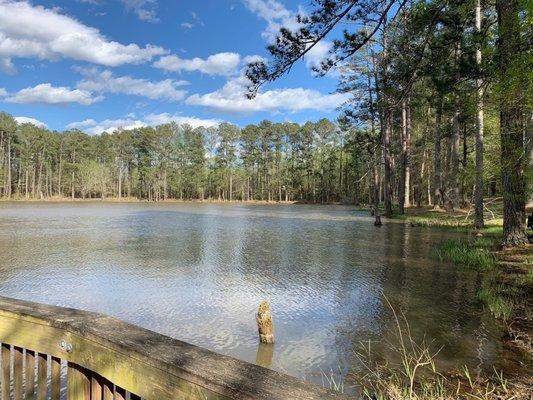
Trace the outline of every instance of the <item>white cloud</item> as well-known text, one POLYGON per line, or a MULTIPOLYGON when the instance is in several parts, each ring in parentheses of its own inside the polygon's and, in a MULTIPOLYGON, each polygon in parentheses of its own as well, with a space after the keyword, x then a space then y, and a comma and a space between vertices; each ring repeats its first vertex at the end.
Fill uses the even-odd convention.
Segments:
POLYGON ((264 111, 277 112, 286 111, 293 112, 305 110, 310 110, 329 111, 335 109, 348 99, 350 95, 337 93, 331 94, 324 94, 315 90, 300 88, 276 89, 258 93, 255 98, 250 100, 245 97, 246 89, 249 82, 246 77, 242 75, 238 77, 230 80, 220 89, 216 91, 202 95, 198 94, 194 94, 186 99, 186 104, 203 106, 226 112, 257 112, 264 111))
POLYGON ((135 12, 140 19, 147 22, 159 22, 159 19, 153 7, 157 4, 157 0, 121 0, 125 6, 127 10, 131 10, 135 12))
POLYGON ((7 91, 3 88, 0 88, 0 96, 5 96, 7 95, 7 91))
POLYGON ((14 117, 15 121, 20 124, 29 123, 30 123, 38 127, 44 128, 48 128, 46 124, 34 118, 28 117, 21 116, 17 117, 14 117))
POLYGON ((281 27, 294 31, 301 27, 296 18, 296 14, 289 10, 280 2, 276 0, 244 0, 245 6, 253 13, 267 22, 267 27, 262 33, 263 38, 264 38, 270 42, 274 41, 281 27))
POLYGON ((332 46, 331 42, 323 40, 319 42, 309 50, 304 57, 306 64, 307 68, 320 68, 321 62, 327 58, 330 50, 332 46))
POLYGON ((40 6, 34 6, 25 1, 0 0, 0 68, 8 72, 14 72, 14 67, 10 59, 20 57, 36 57, 40 59, 55 60, 62 58, 69 58, 109 66, 115 66, 131 63, 139 63, 149 61, 155 56, 166 54, 166 50, 160 47, 149 45, 142 47, 132 43, 127 45, 108 40, 97 29, 89 27, 66 15, 61 14, 55 9, 50 9, 40 6))
POLYGON ((184 90, 178 90, 177 87, 188 84, 188 81, 167 79, 160 81, 151 81, 144 79, 138 79, 127 76, 114 77, 111 71, 107 70, 101 72, 95 69, 77 69, 86 75, 86 78, 77 83, 77 88, 83 90, 102 93, 118 93, 141 96, 156 100, 178 101, 183 99, 187 92, 184 90))
POLYGON ((87 120, 72 123, 68 125, 67 124, 67 129, 81 129, 91 127, 97 124, 97 122, 93 119, 85 119, 87 120))
POLYGON ((85 90, 73 89, 66 87, 55 87, 48 83, 44 83, 36 86, 23 89, 18 92, 10 94, 5 98, 5 102, 16 103, 33 103, 56 104, 78 103, 84 105, 89 105, 94 103, 103 99, 101 96, 93 97, 91 93, 85 90))
POLYGON ((203 27, 205 25, 201 18, 194 12, 191 12, 192 21, 188 22, 183 22, 180 26, 186 29, 190 29, 198 25, 203 27))
POLYGON ((234 73, 240 62, 240 54, 229 52, 223 52, 212 55, 205 59, 197 57, 192 59, 183 59, 175 55, 166 56, 162 57, 153 64, 154 67, 174 72, 183 71, 198 71, 210 75, 230 75, 234 73))
POLYGON ((181 124, 188 124, 194 127, 202 126, 209 127, 218 125, 221 121, 214 119, 202 119, 194 117, 182 116, 176 114, 162 113, 160 114, 150 114, 141 119, 135 119, 133 115, 129 115, 124 118, 118 119, 109 119, 97 122, 93 119, 89 119, 82 121, 74 122, 66 126, 67 129, 79 129, 93 135, 100 134, 104 132, 110 133, 120 129, 128 130, 148 126, 155 126, 167 123, 174 122, 181 124))
POLYGON ((147 115, 144 119, 145 123, 150 126, 155 126, 172 122, 175 122, 179 124, 188 124, 195 128, 201 126, 206 127, 210 127, 218 125, 221 121, 217 119, 202 119, 194 117, 182 116, 178 115, 174 115, 167 113, 163 113, 159 114, 151 114, 147 115))
POLYGON ((114 120, 108 119, 98 122, 92 119, 88 119, 83 121, 70 123, 65 127, 68 129, 79 129, 89 134, 93 135, 100 134, 104 132, 112 132, 118 129, 125 129, 127 130, 136 128, 146 126, 141 120, 136 120, 129 118, 124 118, 122 119, 116 119, 114 120))
POLYGON ((205 25, 203 21, 198 15, 198 14, 193 11, 192 13, 191 11, 191 16, 195 24, 202 26, 206 26, 205 25))
POLYGON ((16 69, 10 58, 2 57, 0 57, 0 71, 2 71, 5 73, 10 74, 14 74, 16 71, 16 69))

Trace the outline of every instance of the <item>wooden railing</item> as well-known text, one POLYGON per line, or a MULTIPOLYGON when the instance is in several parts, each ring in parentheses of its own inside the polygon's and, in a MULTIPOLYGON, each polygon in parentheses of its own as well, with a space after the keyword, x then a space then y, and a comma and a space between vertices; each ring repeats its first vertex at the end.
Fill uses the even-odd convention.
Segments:
POLYGON ((144 329, 101 314, 0 297, 0 333, 1 353, 0 370, 1 400, 44 399, 60 400, 64 398, 65 392, 67 400, 138 400, 171 400, 188 399, 192 400, 239 399, 300 399, 305 400, 332 399, 348 399, 348 397, 286 375, 229 357, 144 329))

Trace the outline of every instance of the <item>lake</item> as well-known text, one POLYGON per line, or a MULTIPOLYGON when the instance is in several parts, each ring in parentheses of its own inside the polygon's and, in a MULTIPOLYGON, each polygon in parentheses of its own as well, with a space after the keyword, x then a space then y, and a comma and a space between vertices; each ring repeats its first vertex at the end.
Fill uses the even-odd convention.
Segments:
POLYGON ((505 362, 505 353, 499 340, 502 332, 476 298, 480 278, 468 269, 439 262, 434 253, 436 246, 447 238, 458 237, 458 233, 433 228, 413 227, 403 223, 388 223, 375 228, 368 212, 359 212, 344 206, 191 204, 185 203, 4 203, 0 204, 0 295, 101 312, 161 333, 228 355, 319 383, 331 372, 344 376, 362 369, 355 354, 360 342, 371 341, 377 356, 393 359, 385 343, 396 341, 396 324, 385 296, 399 313, 403 312, 410 325, 413 337, 420 342, 424 337, 438 353, 438 363, 447 369, 460 368, 466 364, 475 372, 505 362), (265 299, 271 302, 277 341, 273 348, 258 345, 255 315, 260 301, 265 299))

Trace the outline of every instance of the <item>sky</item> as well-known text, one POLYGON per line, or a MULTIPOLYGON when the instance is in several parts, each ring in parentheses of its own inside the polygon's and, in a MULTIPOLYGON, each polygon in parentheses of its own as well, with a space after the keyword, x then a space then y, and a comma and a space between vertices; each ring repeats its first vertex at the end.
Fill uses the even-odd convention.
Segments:
POLYGON ((122 127, 152 126, 172 121, 199 126, 212 126, 223 120, 242 126, 266 119, 279 122, 290 121, 299 123, 338 116, 336 108, 346 99, 346 95, 335 93, 336 83, 334 76, 314 77, 311 67, 326 55, 330 42, 320 43, 284 77, 261 88, 257 97, 250 101, 244 97, 247 81, 243 73, 246 63, 259 57, 269 57, 265 47, 273 41, 280 26, 296 27, 295 14, 305 11, 305 3, 292 0, 114 0, 22 1, 0 0, 0 109, 16 117, 18 121, 44 125, 53 130, 80 129, 92 135, 122 127))

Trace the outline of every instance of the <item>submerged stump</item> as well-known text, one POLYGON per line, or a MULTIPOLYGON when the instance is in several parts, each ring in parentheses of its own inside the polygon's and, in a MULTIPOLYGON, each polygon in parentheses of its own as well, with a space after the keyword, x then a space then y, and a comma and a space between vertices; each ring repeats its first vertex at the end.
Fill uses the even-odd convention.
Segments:
POLYGON ((272 317, 269 303, 266 301, 262 301, 259 306, 258 312, 256 318, 257 323, 260 342, 264 344, 274 344, 274 335, 272 317))

